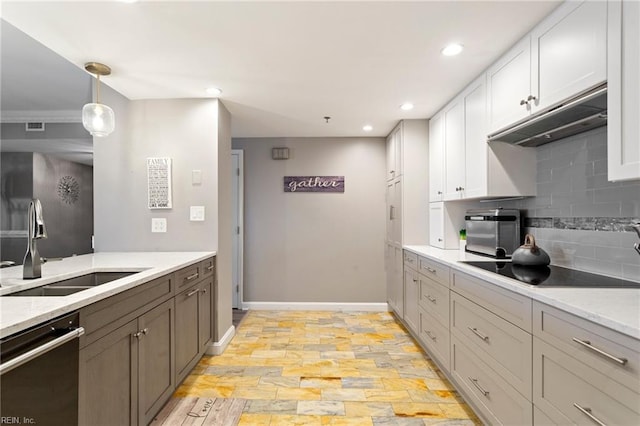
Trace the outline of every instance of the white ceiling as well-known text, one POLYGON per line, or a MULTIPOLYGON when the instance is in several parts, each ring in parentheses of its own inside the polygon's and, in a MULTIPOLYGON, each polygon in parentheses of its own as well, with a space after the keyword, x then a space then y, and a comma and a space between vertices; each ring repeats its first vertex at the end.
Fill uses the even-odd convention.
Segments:
POLYGON ((224 90, 220 98, 232 114, 232 133, 234 137, 359 136, 386 136, 400 118, 429 118, 479 73, 558 5, 561 1, 469 1, 412 2, 388 1, 351 2, 291 1, 286 2, 146 1, 130 4, 114 1, 48 2, 3 1, 1 17, 81 68, 86 61, 107 63, 114 72, 102 81, 130 99, 207 97, 205 87, 216 86, 224 90), (442 57, 440 49, 453 40, 465 45, 464 53, 456 57, 442 57), (415 103, 414 110, 407 112, 398 109, 405 100, 415 103), (362 131, 363 124, 371 124, 375 130, 367 134, 362 131), (328 125, 324 116, 332 116, 328 125))

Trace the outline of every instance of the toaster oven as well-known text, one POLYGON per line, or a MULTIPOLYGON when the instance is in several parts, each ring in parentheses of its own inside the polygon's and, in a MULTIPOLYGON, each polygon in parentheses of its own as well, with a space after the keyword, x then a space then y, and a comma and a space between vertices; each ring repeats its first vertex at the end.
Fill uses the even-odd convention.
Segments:
POLYGON ((465 215, 466 233, 467 238, 466 243, 466 251, 489 256, 496 258, 509 258, 512 254, 520 245, 521 238, 520 231, 520 211, 516 209, 512 209, 495 208, 493 209, 478 209, 468 210, 465 215))

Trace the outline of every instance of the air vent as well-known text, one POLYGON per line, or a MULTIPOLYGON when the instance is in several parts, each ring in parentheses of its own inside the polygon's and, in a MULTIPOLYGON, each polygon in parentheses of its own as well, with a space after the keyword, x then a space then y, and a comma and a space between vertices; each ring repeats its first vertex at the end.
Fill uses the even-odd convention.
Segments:
POLYGON ((289 159, 289 148, 285 147, 274 147, 276 148, 272 148, 272 159, 275 160, 285 160, 289 159))
POLYGON ((45 123, 43 122, 27 122, 25 125, 25 130, 28 132, 41 132, 45 131, 45 123))

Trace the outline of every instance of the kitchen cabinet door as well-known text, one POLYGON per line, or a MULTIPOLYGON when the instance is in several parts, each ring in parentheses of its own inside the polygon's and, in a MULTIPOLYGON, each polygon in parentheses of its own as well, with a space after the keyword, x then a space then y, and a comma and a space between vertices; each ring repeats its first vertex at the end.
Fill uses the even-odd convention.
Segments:
POLYGON ((419 286, 420 286, 417 272, 413 270, 405 268, 404 271, 404 318, 405 322, 414 333, 419 334, 419 323, 420 319, 419 312, 419 286))
POLYGON ((462 98, 457 98, 454 102, 447 107, 444 112, 445 144, 445 187, 444 200, 455 200, 463 198, 463 190, 465 183, 465 173, 464 104, 462 98))
POLYGON ((429 202, 434 202, 443 201, 443 197, 444 189, 443 185, 444 181, 444 123, 443 114, 438 114, 429 121, 429 202))
POLYGON ((393 281, 394 297, 396 304, 396 312, 400 318, 404 318, 404 296, 403 273, 403 255, 401 247, 394 247, 394 260, 393 281))
POLYGON ((402 231, 403 233, 402 220, 402 179, 398 178, 393 181, 393 198, 391 215, 392 219, 392 242, 398 246, 402 246, 403 239, 402 231))
POLYGON ((210 277, 209 279, 203 281, 200 285, 200 290, 198 296, 198 317, 199 354, 204 354, 206 350, 207 345, 212 338, 212 309, 214 305, 213 301, 214 289, 214 278, 210 277))
POLYGON ((440 202, 438 203, 430 203, 429 208, 429 233, 430 245, 439 248, 445 248, 444 241, 444 203, 440 202))
POLYGON ((565 2, 531 32, 532 54, 531 80, 532 84, 531 93, 537 98, 530 104, 532 114, 545 109, 577 94, 607 81, 607 3, 603 1, 587 1, 583 2, 565 2))
POLYGON ((390 242, 394 241, 393 233, 394 229, 393 214, 394 214, 393 209, 394 209, 393 205, 395 201, 395 196, 394 192, 395 188, 393 179, 392 181, 387 181, 386 192, 386 240, 390 242))
POLYGON ((608 179, 612 181, 640 179, 640 145, 638 138, 640 131, 640 70, 640 3, 632 1, 609 0, 608 5, 608 122, 607 128, 608 158, 608 179))
POLYGON ((138 330, 137 320, 133 320, 115 330, 93 343, 80 350, 79 379, 79 424, 97 426, 128 425, 138 425, 137 401, 138 391, 138 343, 134 335, 138 330))
POLYGON ((175 299, 175 346, 176 372, 177 382, 180 382, 189 372, 192 366, 192 361, 196 359, 200 351, 198 323, 199 319, 198 307, 199 304, 198 299, 200 291, 200 285, 196 284, 177 295, 175 299))
POLYGON ((484 74, 470 85, 463 95, 464 111, 464 154, 465 160, 464 181, 462 193, 465 198, 475 198, 487 196, 487 182, 488 178, 487 161, 488 146, 487 141, 486 114, 486 93, 485 76, 484 74))
POLYGON ((387 136, 386 143, 386 177, 387 181, 393 180, 395 177, 395 164, 396 160, 395 157, 396 153, 394 133, 393 132, 387 136))
POLYGON ((531 47, 530 36, 528 35, 487 70, 487 87, 489 132, 493 133, 514 123, 526 117, 531 113, 527 101, 528 97, 531 93, 531 47))
POLYGON ((165 302, 138 318, 138 325, 142 333, 139 337, 139 368, 139 405, 138 412, 140 425, 146 425, 150 423, 153 417, 170 397, 175 388, 175 358, 173 341, 174 337, 174 299, 165 302))

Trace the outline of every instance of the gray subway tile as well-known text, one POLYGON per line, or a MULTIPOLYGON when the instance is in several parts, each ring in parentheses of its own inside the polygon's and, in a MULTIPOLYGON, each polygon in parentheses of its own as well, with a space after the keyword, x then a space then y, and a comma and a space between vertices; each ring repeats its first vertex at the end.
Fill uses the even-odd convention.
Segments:
POLYGON ((604 261, 632 265, 636 264, 640 266, 640 255, 630 246, 628 247, 613 248, 611 247, 596 247, 595 251, 596 255, 595 258, 604 261))
POLYGON ((594 175, 607 175, 608 171, 608 166, 607 159, 603 159, 599 160, 595 160, 594 163, 594 175))
POLYGON ((597 259, 589 258, 575 257, 574 262, 574 268, 579 270, 591 272, 599 274, 608 275, 618 277, 622 277, 622 264, 611 262, 604 261, 597 259))
POLYGON ((609 203, 605 203, 591 204, 587 203, 583 204, 577 204, 571 205, 571 216, 589 216, 596 217, 619 216, 621 211, 621 202, 611 202, 609 203))
POLYGON ((600 189, 594 190, 594 203, 603 203, 620 202, 623 200, 640 200, 640 182, 636 185, 626 186, 622 186, 614 188, 600 189))

